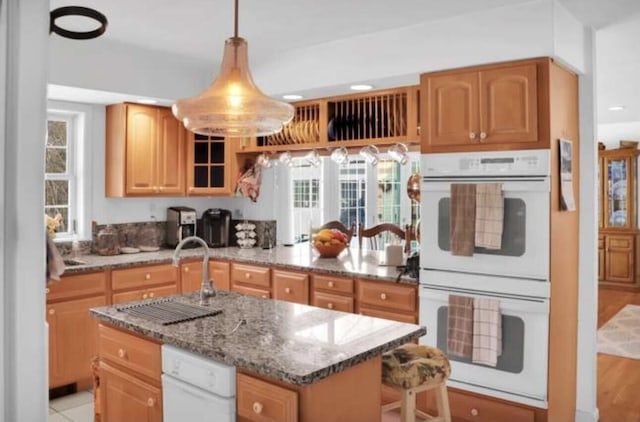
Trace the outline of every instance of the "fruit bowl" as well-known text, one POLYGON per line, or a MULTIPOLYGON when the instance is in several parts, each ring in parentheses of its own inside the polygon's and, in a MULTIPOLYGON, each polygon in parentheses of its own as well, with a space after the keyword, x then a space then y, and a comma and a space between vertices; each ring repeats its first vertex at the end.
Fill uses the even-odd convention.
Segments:
POLYGON ((311 242, 313 246, 320 255, 321 257, 332 258, 337 257, 348 245, 348 236, 344 233, 337 229, 323 229, 313 234, 311 242))
POLYGON ((347 248, 347 245, 344 243, 324 243, 320 241, 313 241, 312 244, 321 257, 326 258, 334 258, 338 256, 341 252, 347 248))

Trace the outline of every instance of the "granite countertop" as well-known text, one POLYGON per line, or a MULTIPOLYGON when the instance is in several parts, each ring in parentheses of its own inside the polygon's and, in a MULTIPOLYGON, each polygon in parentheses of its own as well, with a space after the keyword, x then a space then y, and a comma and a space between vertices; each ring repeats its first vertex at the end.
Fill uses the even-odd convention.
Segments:
MULTIPOLYGON (((217 361, 292 384, 305 385, 313 383, 420 337, 426 333, 425 328, 416 325, 329 310, 277 300, 265 299, 219 290, 217 296, 210 299, 210 308, 223 310, 221 314, 166 326, 119 311, 116 306, 93 308, 90 313, 97 319, 140 334, 148 338, 202 355, 217 361), (235 332, 231 332, 241 320, 246 320, 235 332)), ((197 305, 200 297, 196 294, 171 296, 174 300, 197 305)))
MULTIPOLYGON (((329 273, 340 275, 390 281, 395 281, 400 271, 394 266, 383 266, 378 264, 380 252, 354 248, 347 249, 336 258, 320 258, 308 243, 291 246, 277 246, 271 249, 262 249, 258 248, 242 249, 237 247, 215 248, 210 248, 210 260, 223 260, 260 265, 273 266, 308 272, 329 273)), ((113 256, 87 255, 81 255, 78 259, 85 263, 81 265, 66 266, 65 274, 129 267, 137 265, 167 263, 171 262, 173 254, 173 249, 162 249, 156 252, 142 252, 134 254, 122 254, 113 256)), ((180 256, 182 260, 203 258, 204 254, 204 248, 182 249, 180 256)), ((403 283, 417 284, 418 280, 403 276, 399 281, 403 283)))

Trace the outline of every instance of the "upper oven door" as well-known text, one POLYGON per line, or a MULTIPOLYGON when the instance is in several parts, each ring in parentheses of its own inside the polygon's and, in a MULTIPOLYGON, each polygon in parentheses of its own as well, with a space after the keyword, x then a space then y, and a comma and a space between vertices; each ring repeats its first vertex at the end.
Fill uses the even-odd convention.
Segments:
POLYGON ((463 272, 547 280, 549 276, 549 229, 550 183, 548 177, 527 176, 527 177, 493 178, 424 178, 422 182, 421 195, 421 268, 428 269, 463 272), (475 247, 473 256, 455 256, 450 253, 450 190, 453 183, 503 183, 504 215, 502 246, 498 251, 475 247))

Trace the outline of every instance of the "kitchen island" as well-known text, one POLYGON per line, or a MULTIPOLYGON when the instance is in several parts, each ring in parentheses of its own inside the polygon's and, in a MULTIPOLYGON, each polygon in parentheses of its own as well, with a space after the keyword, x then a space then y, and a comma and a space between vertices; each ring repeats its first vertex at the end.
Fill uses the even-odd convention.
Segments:
MULTIPOLYGON (((143 414, 147 416, 144 420, 160 420, 161 411, 160 376, 160 344, 167 344, 237 368, 237 411, 239 420, 280 420, 286 407, 287 420, 306 421, 373 421, 380 420, 381 388, 381 354, 425 334, 426 330, 416 325, 329 310, 277 300, 268 300, 221 290, 210 301, 209 308, 223 311, 217 315, 170 325, 163 325, 145 318, 136 317, 122 311, 116 306, 93 308, 91 314, 100 321, 101 408, 104 422, 128 417, 121 401, 146 404, 142 413, 129 414, 138 418, 143 414), (147 384, 152 395, 146 400, 143 393, 136 402, 123 391, 131 385, 133 396, 140 391, 140 384, 147 384), (121 377, 128 376, 133 379, 112 388, 115 383, 102 381, 104 371, 108 381, 113 373, 121 377), (280 390, 291 394, 285 406, 281 400, 280 390)), ((169 299, 190 304, 198 304, 199 295, 175 295, 169 299)))

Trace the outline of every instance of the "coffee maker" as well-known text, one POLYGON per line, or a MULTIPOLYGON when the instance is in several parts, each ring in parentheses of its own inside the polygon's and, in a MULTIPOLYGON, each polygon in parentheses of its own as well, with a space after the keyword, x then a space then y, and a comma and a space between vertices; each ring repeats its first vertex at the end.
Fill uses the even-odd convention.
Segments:
MULTIPOLYGON (((194 236, 196 233, 196 210, 188 207, 176 206, 167 209, 167 220, 166 241, 169 246, 174 247, 182 240, 190 236, 194 236)), ((198 245, 194 242, 190 242, 183 247, 197 247, 198 245)))
POLYGON ((216 208, 212 208, 205 211, 202 216, 202 237, 208 245, 210 247, 225 247, 229 245, 231 228, 231 212, 228 210, 216 208))

